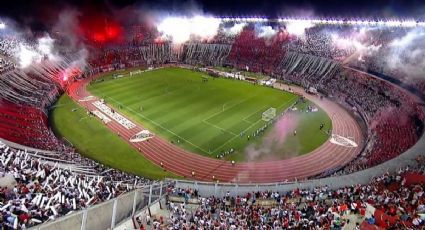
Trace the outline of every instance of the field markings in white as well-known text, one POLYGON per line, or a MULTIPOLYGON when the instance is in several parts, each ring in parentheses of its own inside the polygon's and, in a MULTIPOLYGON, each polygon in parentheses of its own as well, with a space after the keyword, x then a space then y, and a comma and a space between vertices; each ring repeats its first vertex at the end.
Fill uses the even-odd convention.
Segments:
POLYGON ((106 97, 110 98, 113 101, 118 104, 139 116, 149 121, 153 124, 167 131, 180 139, 181 139, 195 147, 199 149, 208 154, 210 154, 209 151, 208 151, 197 145, 184 138, 180 136, 174 132, 149 118, 127 106, 123 104, 109 96, 106 97))
MULTIPOLYGON (((298 101, 298 97, 295 97, 295 98, 286 102, 280 106, 282 108, 288 105, 289 104, 293 104, 297 99, 298 101)), ((228 143, 232 141, 237 137, 239 136, 236 136, 232 138, 225 142, 220 146, 213 150, 212 152, 214 152, 220 148, 221 148, 227 144, 228 143)), ((257 120, 257 121, 253 123, 244 130, 241 132, 244 133, 248 130, 253 126, 257 124, 259 122, 264 120, 261 119, 257 120)))
POLYGON ((206 118, 202 120, 204 120, 204 121, 208 120, 213 117, 220 114, 221 113, 226 112, 226 111, 231 109, 236 106, 241 104, 250 99, 256 96, 257 95, 253 95, 253 96, 246 98, 242 100, 241 100, 235 104, 230 106, 231 107, 225 108, 225 106, 226 104, 230 102, 227 102, 225 103, 221 106, 217 106, 221 108, 221 110, 217 112, 212 114, 206 118))
POLYGON ((211 126, 213 126, 213 127, 218 129, 224 132, 230 133, 231 134, 235 136, 237 136, 237 134, 233 132, 226 129, 220 127, 216 125, 205 120, 201 121, 211 126))
POLYGON ((269 106, 267 105, 265 106, 264 106, 252 113, 251 113, 247 116, 242 119, 244 121, 249 123, 251 124, 256 122, 252 122, 246 119, 248 118, 262 110, 264 111, 265 108, 269 106))
MULTIPOLYGON (((243 118, 242 120, 251 124, 255 122, 252 122, 246 119, 248 119, 248 118, 262 110, 266 111, 264 109, 268 107, 271 108, 272 108, 272 106, 267 105, 265 106, 264 106, 258 110, 257 110, 254 112, 243 118)), ((284 103, 282 104, 276 109, 279 110, 283 108, 285 106, 286 106, 287 103, 284 103)), ((295 100, 293 99, 289 101, 295 100)), ((297 98, 299 97, 294 97, 297 98)), ((280 111, 276 111, 278 112, 280 111)))
MULTIPOLYGON (((213 117, 229 110, 238 105, 239 105, 256 96, 256 95, 246 98, 231 106, 225 109, 225 105, 230 102, 228 102, 219 107, 223 108, 215 113, 214 113, 201 121, 216 128, 224 131, 235 136, 231 138, 218 147, 211 151, 206 150, 203 148, 182 137, 174 132, 142 114, 123 104, 111 97, 104 95, 116 103, 126 108, 130 111, 143 118, 149 121, 153 124, 163 129, 193 146, 210 155, 217 150, 221 148, 239 136, 239 135, 233 132, 226 129, 220 127, 212 123, 207 121, 208 120, 213 117)), ((255 122, 249 121, 245 119, 248 118, 262 109, 266 108, 268 106, 265 106, 243 118, 242 121, 246 122, 250 124, 250 125, 240 133, 244 133, 248 130, 253 126, 263 120, 259 119, 255 122)), ((284 107, 291 103, 292 103, 298 99, 298 97, 294 97, 294 99, 288 101, 280 106, 279 109, 284 107)), ((151 98, 147 99, 148 100, 151 98)))
MULTIPOLYGON (((222 105, 222 109, 219 111, 213 114, 202 120, 202 122, 203 122, 216 128, 220 130, 231 134, 235 136, 239 136, 239 135, 227 129, 223 128, 208 121, 211 118, 233 108, 234 107, 239 105, 245 102, 250 99, 254 98, 257 95, 253 95, 253 96, 243 99, 227 108, 224 106, 232 101, 228 102, 227 102, 222 105)), ((247 122, 250 124, 252 124, 252 122, 247 122)), ((212 152, 209 152, 209 154, 212 154, 213 150, 212 152)))

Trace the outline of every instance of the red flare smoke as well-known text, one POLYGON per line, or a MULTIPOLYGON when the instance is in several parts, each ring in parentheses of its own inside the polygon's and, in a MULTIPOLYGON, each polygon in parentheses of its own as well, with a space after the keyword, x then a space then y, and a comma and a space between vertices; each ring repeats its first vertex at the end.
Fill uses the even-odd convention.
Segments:
POLYGON ((80 17, 79 22, 80 20, 79 28, 80 32, 84 37, 86 39, 91 42, 102 45, 106 43, 118 43, 123 41, 123 28, 115 19, 111 18, 104 14, 94 13, 96 14, 87 13, 80 17))

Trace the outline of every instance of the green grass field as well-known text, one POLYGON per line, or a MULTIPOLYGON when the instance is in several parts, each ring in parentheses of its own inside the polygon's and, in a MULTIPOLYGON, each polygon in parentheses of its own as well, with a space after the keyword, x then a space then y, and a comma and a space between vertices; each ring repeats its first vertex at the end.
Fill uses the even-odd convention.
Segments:
MULTIPOLYGON (((105 81, 92 84, 87 88, 91 93, 104 99, 117 110, 138 122, 154 133, 190 151, 211 157, 232 148, 237 151, 226 158, 241 161, 246 159, 244 151, 247 146, 253 144, 261 144, 262 138, 251 138, 248 142, 247 137, 264 125, 261 116, 264 111, 271 107, 277 108, 279 112, 284 110, 294 103, 298 98, 296 95, 275 89, 235 80, 212 78, 202 73, 178 68, 165 68, 130 77, 112 79, 110 73, 104 77, 105 81), (208 78, 208 82, 203 82, 204 78, 208 78)), ((311 114, 310 118, 303 119, 304 127, 297 128, 298 135, 295 140, 297 144, 304 142, 306 146, 296 150, 298 154, 304 154, 319 146, 327 139, 327 135, 317 132, 317 125, 323 122, 330 127, 330 119, 321 109, 319 113, 311 114), (310 137, 311 134, 318 137, 313 140, 309 138, 304 140, 303 136, 310 137)), ((286 141, 276 155, 283 158, 292 150, 292 141, 286 141)), ((266 130, 265 136, 270 131, 266 130)))
MULTIPOLYGON (((93 84, 87 88, 94 94, 105 98, 107 102, 121 112, 139 122, 156 134, 171 141, 180 146, 194 152, 210 157, 214 157, 223 150, 234 148, 236 152, 227 156, 228 160, 244 161, 249 160, 247 151, 247 147, 252 145, 254 149, 261 149, 277 129, 277 125, 269 127, 263 135, 247 140, 247 135, 255 131, 265 123, 261 119, 261 113, 271 107, 275 107, 282 111, 298 99, 296 95, 274 89, 234 80, 209 78, 207 83, 202 82, 204 74, 187 70, 174 68, 168 68, 151 72, 143 73, 138 76, 114 79, 111 72, 102 77, 105 81, 93 84), (239 137, 241 131, 245 131, 245 136, 239 137)), ((138 175, 153 179, 161 179, 165 177, 178 177, 153 164, 101 123, 97 118, 87 116, 85 110, 64 94, 57 102, 50 118, 50 122, 56 134, 64 137, 75 146, 80 153, 105 165, 138 175)), ((313 103, 308 102, 296 104, 298 111, 292 113, 297 119, 296 129, 298 136, 288 135, 282 143, 275 139, 271 146, 272 151, 261 155, 253 160, 259 161, 273 157, 273 159, 284 159, 310 152, 322 144, 328 137, 323 131, 319 131, 318 126, 322 121, 325 125, 324 130, 331 129, 331 121, 325 112, 321 109, 315 113, 299 112, 313 103)), ((129 70, 114 73, 125 74, 129 70)))
POLYGON ((309 153, 324 143, 329 138, 328 131, 332 129, 332 122, 325 112, 321 108, 316 112, 305 112, 308 106, 317 106, 308 100, 303 103, 299 103, 296 105, 297 111, 289 111, 284 115, 283 119, 288 118, 286 123, 293 123, 287 127, 282 127, 279 121, 273 127, 269 128, 265 134, 256 140, 251 146, 249 151, 246 149, 243 155, 236 154, 229 157, 229 159, 239 161, 245 160, 256 161, 269 160, 286 159, 309 153), (258 156, 252 157, 249 152, 253 151, 254 150, 258 156), (325 125, 321 131, 319 127, 322 122, 325 125), (297 130, 297 135, 293 135, 293 130, 297 130), (287 134, 283 135, 276 135, 282 132, 287 134))
POLYGON ((153 179, 162 179, 166 177, 178 177, 168 172, 164 172, 161 168, 155 165, 145 158, 132 147, 111 131, 96 118, 87 116, 86 110, 70 99, 67 95, 63 95, 56 103, 53 111, 50 117, 50 122, 56 134, 64 137, 75 146, 81 154, 97 161, 101 163, 120 170, 153 179))

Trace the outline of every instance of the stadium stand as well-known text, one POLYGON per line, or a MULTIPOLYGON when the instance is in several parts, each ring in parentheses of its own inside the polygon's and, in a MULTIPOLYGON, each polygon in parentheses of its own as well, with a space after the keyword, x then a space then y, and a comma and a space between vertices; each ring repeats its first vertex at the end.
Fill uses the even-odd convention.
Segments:
POLYGON ((3 228, 18 229, 25 229, 41 223, 54 220, 73 211, 85 208, 109 200, 137 187, 151 183, 149 180, 128 175, 114 170, 108 169, 87 159, 78 159, 82 156, 75 154, 64 157, 58 153, 39 150, 27 149, 21 146, 13 147, 0 142, 0 150, 1 170, 2 178, 6 175, 12 175, 16 183, 0 188, 0 198, 2 203, 1 214, 1 224, 3 228))
MULTIPOLYGON (((154 42, 154 32, 138 27, 135 33, 145 33, 146 37, 135 36, 130 44, 98 49, 91 53, 89 61, 92 68, 85 69, 85 77, 100 72, 137 66, 150 66, 174 63, 208 66, 230 66, 240 70, 265 73, 280 80, 308 88, 313 86, 365 120, 368 143, 360 157, 335 172, 325 172, 318 177, 343 175, 375 166, 399 156, 414 145, 423 134, 424 114, 417 102, 407 93, 390 83, 357 69, 376 71, 410 84, 416 89, 424 91, 425 83, 420 78, 412 82, 404 72, 386 68, 380 57, 388 55, 385 48, 390 46, 391 41, 407 34, 401 30, 391 33, 387 30, 367 31, 371 38, 368 43, 385 47, 380 52, 364 56, 349 69, 343 61, 356 53, 353 46, 341 48, 334 44, 331 30, 343 38, 352 32, 350 28, 339 28, 323 26, 308 29, 304 39, 281 36, 280 32, 272 38, 258 37, 255 30, 248 26, 239 35, 227 37, 220 33, 212 42, 193 41, 186 43, 180 51, 173 50, 169 42, 154 42)), ((47 62, 32 67, 31 71, 22 73, 8 57, 20 41, 10 38, 0 39, 0 138, 23 145, 19 147, 0 142, 1 174, 12 175, 16 183, 0 189, 1 209, 1 226, 8 228, 28 228, 117 197, 140 186, 152 184, 150 180, 109 169, 80 155, 55 137, 48 124, 47 109, 65 89, 54 79, 48 78, 46 73, 59 68, 47 62)), ((169 218, 152 220, 153 229, 167 227, 173 229, 192 228, 234 229, 253 226, 277 228, 297 228, 332 227, 337 229, 346 226, 367 228, 374 225, 384 228, 410 228, 419 229, 424 226, 425 204, 423 189, 424 167, 402 169, 396 174, 387 174, 371 180, 370 184, 355 185, 334 190, 324 186, 309 190, 299 189, 285 194, 268 191, 251 192, 243 196, 205 197, 190 189, 169 187, 169 218)), ((424 158, 418 158, 419 166, 424 163, 424 158)), ((404 53, 405 62, 412 62, 404 53)))
POLYGON ((257 37, 254 29, 246 28, 236 37, 229 55, 227 61, 228 64, 230 64, 239 69, 252 71, 253 72, 261 72, 270 74, 274 69, 274 67, 278 65, 279 61, 283 57, 284 51, 282 47, 284 40, 278 36, 274 37, 269 40, 262 38, 257 37))
POLYGON ((369 229, 375 226, 385 229, 418 229, 424 225, 423 216, 425 212, 423 200, 424 196, 424 187, 421 181, 424 177, 423 158, 418 158, 419 167, 413 168, 404 168, 393 174, 386 173, 381 176, 371 179, 371 183, 363 185, 357 184, 333 190, 326 185, 309 189, 301 189, 297 188, 287 192, 281 193, 269 190, 250 192, 243 195, 234 196, 228 192, 222 197, 203 197, 196 189, 176 187, 170 185, 167 190, 166 205, 166 212, 161 212, 147 218, 147 215, 136 216, 134 225, 137 230, 141 226, 150 227, 154 229, 168 228, 175 229, 196 229, 200 228, 213 229, 234 229, 243 228, 274 229, 278 228, 289 229, 369 229))

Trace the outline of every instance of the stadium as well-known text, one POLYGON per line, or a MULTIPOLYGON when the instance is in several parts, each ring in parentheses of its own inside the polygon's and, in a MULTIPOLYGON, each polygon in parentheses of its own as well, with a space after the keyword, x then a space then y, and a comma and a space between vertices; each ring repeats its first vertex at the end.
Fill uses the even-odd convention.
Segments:
MULTIPOLYGON (((236 16, 244 13, 210 12, 182 4, 185 11, 158 10, 134 4, 117 7, 107 2, 86 7, 63 5, 58 13, 23 20, 15 10, 0 16, 0 224, 2 229, 331 229, 425 229, 425 141, 423 137, 425 116, 425 22, 419 17, 331 17, 308 15, 236 16)), ((42 4, 34 9, 58 8, 42 4)))

